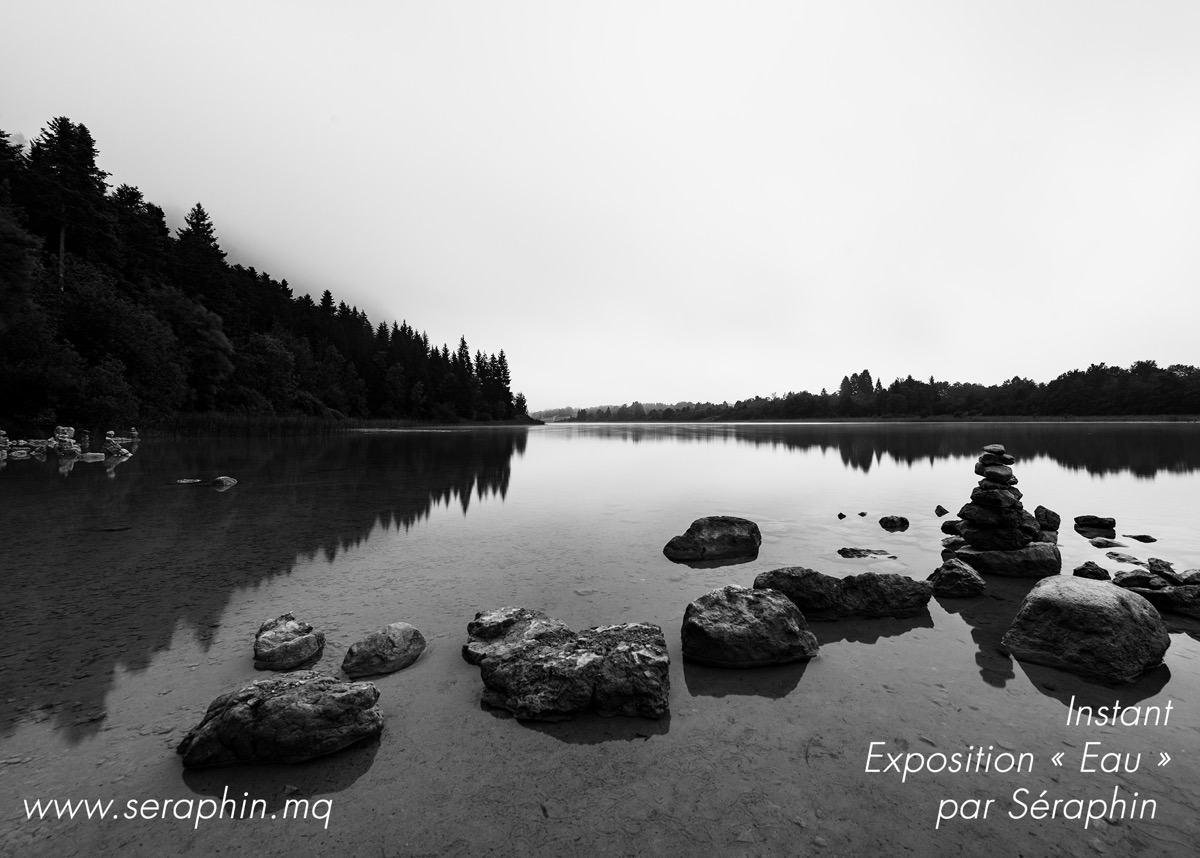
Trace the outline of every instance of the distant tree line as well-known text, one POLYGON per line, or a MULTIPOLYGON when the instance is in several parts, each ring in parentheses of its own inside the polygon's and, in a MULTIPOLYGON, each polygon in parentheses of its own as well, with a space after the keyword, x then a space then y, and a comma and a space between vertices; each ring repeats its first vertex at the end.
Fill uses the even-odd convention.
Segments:
POLYGON ((1008 416, 1049 417, 1088 416, 1149 416, 1200 415, 1200 367, 1178 364, 1160 368, 1154 360, 1142 360, 1126 368, 1094 363, 1085 370, 1071 370, 1044 384, 1017 377, 996 385, 913 379, 896 379, 886 387, 866 370, 843 377, 836 392, 790 392, 782 396, 754 397, 731 404, 680 402, 670 406, 657 403, 649 407, 637 401, 627 405, 580 409, 573 419, 580 421, 675 421, 878 418, 967 418, 1008 416))
POLYGON ((513 393, 506 354, 471 353, 464 336, 455 349, 436 345, 406 322, 372 325, 365 313, 324 291, 319 300, 293 294, 288 282, 226 260, 209 213, 197 202, 175 236, 167 227, 163 210, 127 183, 110 190, 91 134, 86 127, 59 116, 26 149, 0 130, 0 417, 22 426, 154 424, 181 413, 218 411, 243 414, 397 418, 430 421, 519 419, 527 411, 523 395, 513 393))

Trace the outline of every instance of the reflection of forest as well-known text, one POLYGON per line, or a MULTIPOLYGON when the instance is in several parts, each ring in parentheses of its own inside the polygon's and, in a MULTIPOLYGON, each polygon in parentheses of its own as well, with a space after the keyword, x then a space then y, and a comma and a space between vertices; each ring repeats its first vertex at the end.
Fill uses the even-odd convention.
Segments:
POLYGON ((905 464, 959 456, 976 457, 984 444, 1002 443, 1021 460, 1045 456, 1067 468, 1098 474, 1128 471, 1140 476, 1153 476, 1161 471, 1190 472, 1200 468, 1200 423, 1086 423, 1082 422, 910 423, 825 423, 575 424, 575 431, 594 436, 619 438, 633 442, 679 440, 713 441, 733 439, 758 445, 765 444, 798 450, 817 449, 836 452, 847 466, 866 472, 885 455, 905 464))
POLYGON ((208 649, 234 592, 291 571, 299 556, 329 556, 365 540, 377 527, 410 529, 440 504, 459 504, 465 515, 473 496, 506 495, 513 454, 524 453, 525 428, 446 432, 366 433, 326 439, 149 442, 110 479, 103 467, 77 466, 68 477, 59 476, 53 455, 47 462, 23 462, 0 473, 0 511, 8 533, 22 536, 0 540, 3 598, 8 615, 18 620, 19 641, 0 662, 0 737, 21 721, 53 719, 75 740, 100 729, 115 669, 143 670, 159 650, 168 649, 177 628, 192 629, 203 649, 208 649), (173 485, 177 478, 201 477, 208 481, 220 473, 237 477, 239 486, 221 494, 204 485, 173 485))

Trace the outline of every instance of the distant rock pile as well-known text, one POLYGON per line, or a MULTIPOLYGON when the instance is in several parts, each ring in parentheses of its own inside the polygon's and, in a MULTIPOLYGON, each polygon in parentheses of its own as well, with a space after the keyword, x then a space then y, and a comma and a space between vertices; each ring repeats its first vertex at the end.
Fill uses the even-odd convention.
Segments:
POLYGON ((985 446, 974 471, 982 478, 971 494, 971 500, 959 510, 959 521, 949 527, 959 534, 944 541, 946 554, 963 561, 979 572, 1020 577, 1043 577, 1061 572, 1061 556, 1057 546, 1057 530, 1050 527, 1059 524, 1059 515, 1040 506, 1036 516, 1026 511, 1022 503, 1023 493, 1015 487, 1018 481, 1011 467, 1016 461, 999 443, 985 446))

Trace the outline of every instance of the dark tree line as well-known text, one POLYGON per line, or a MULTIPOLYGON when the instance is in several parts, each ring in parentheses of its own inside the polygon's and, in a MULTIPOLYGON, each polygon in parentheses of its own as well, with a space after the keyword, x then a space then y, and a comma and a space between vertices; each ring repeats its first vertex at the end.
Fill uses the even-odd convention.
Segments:
POLYGON ((197 202, 173 237, 161 209, 127 183, 110 190, 107 173, 98 167, 96 145, 86 126, 55 117, 26 150, 0 130, 0 417, 17 427, 65 424, 88 426, 151 425, 182 413, 218 411, 244 414, 413 419, 422 421, 499 420, 521 418, 527 409, 522 394, 513 394, 506 354, 471 353, 464 336, 455 350, 435 344, 406 322, 372 325, 365 313, 336 300, 327 289, 316 302, 308 295, 294 296, 286 281, 227 261, 209 213, 197 202))
POLYGON ((875 418, 929 418, 1117 416, 1200 416, 1200 367, 1178 364, 1160 368, 1154 360, 1143 360, 1123 368, 1094 363, 1085 370, 1071 370, 1044 384, 1014 376, 998 386, 908 378, 895 380, 886 387, 866 370, 843 377, 837 392, 813 394, 805 391, 766 398, 759 396, 729 404, 682 402, 669 406, 660 403, 649 406, 638 403, 580 410, 574 419, 581 421, 666 421, 875 418))

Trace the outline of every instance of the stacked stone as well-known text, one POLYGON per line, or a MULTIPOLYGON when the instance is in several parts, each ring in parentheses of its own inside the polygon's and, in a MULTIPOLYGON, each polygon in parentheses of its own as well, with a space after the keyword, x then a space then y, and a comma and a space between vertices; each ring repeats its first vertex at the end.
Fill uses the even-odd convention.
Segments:
POLYGON ((959 533, 970 546, 983 550, 1013 550, 1022 548, 1041 537, 1041 526, 1033 515, 1025 511, 1021 501, 1023 494, 1016 486, 1018 481, 1011 468, 1016 458, 1006 453, 1003 445, 993 444, 985 446, 974 470, 982 478, 971 494, 971 501, 959 511, 959 533))
POLYGON ((1016 461, 999 443, 985 446, 974 471, 982 478, 971 494, 971 499, 959 512, 960 521, 951 526, 963 540, 947 539, 945 555, 956 557, 980 572, 1021 577, 1041 577, 1061 572, 1061 556, 1057 547, 1056 514, 1039 506, 1037 516, 1026 511, 1011 467, 1016 461))

